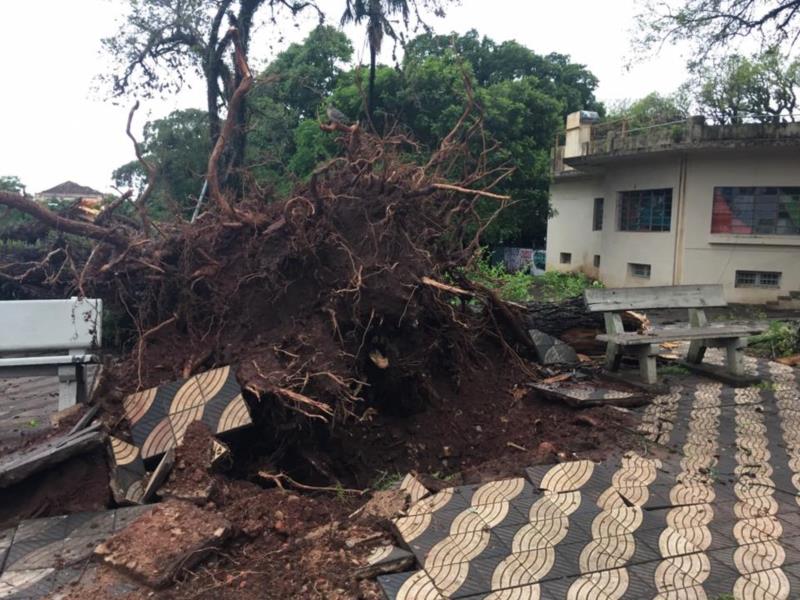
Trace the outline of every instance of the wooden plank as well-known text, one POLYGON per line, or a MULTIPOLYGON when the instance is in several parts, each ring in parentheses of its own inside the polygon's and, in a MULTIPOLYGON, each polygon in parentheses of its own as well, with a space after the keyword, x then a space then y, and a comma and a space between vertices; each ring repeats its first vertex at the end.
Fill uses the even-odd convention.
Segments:
POLYGON ((596 312, 670 308, 695 308, 727 306, 721 285, 707 285, 662 286, 650 287, 626 288, 587 288, 584 293, 584 298, 589 312, 596 312))
POLYGON ((764 325, 754 324, 752 325, 744 325, 717 327, 711 326, 707 327, 666 329, 645 333, 629 332, 618 334, 601 334, 595 338, 600 341, 611 342, 623 346, 633 346, 679 340, 716 339, 745 337, 763 332, 768 328, 764 325))

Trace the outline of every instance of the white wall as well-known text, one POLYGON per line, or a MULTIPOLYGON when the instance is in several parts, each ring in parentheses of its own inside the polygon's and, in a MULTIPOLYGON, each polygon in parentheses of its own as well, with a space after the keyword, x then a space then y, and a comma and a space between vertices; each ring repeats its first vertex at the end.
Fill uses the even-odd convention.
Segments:
POLYGON ((724 285, 727 301, 759 303, 776 299, 778 295, 787 295, 789 291, 800 290, 800 236, 736 235, 711 233, 713 188, 719 186, 800 186, 800 157, 796 149, 789 148, 781 151, 692 155, 688 160, 686 198, 687 216, 685 224, 684 254, 681 262, 683 283, 720 283, 724 285), (764 288, 734 288, 735 270, 777 271, 782 273, 780 290, 764 288))
POLYGON ((722 283, 729 302, 766 302, 800 289, 800 236, 753 236, 710 234, 714 186, 800 186, 800 157, 796 149, 787 148, 779 151, 753 149, 747 152, 706 152, 683 156, 657 156, 611 163, 603 175, 575 180, 560 178, 551 186, 551 202, 557 213, 548 223, 547 248, 547 269, 560 271, 581 270, 592 276, 598 276, 609 287, 711 283, 722 283), (672 224, 669 232, 623 232, 618 230, 618 194, 624 190, 672 188, 672 224), (782 273, 781 289, 734 288, 735 270, 778 271, 782 273), (596 196, 605 198, 604 224, 602 232, 592 232, 593 200, 596 196), (628 263, 651 264, 651 279, 633 278, 629 274, 628 263), (559 264, 560 252, 572 252, 572 265, 559 264), (593 267, 594 254, 602 256, 599 274, 593 267), (679 223, 678 212, 683 201, 683 218, 679 223))
POLYGON ((555 214, 548 222, 546 252, 547 270, 568 271, 582 271, 592 277, 598 277, 598 272, 593 265, 594 255, 599 254, 601 239, 601 232, 592 231, 594 198, 603 196, 602 179, 593 179, 588 178, 575 180, 563 179, 551 185, 551 204, 555 214), (560 255, 564 251, 572 254, 572 264, 560 264, 560 255))
POLYGON ((608 287, 629 287, 673 284, 676 213, 679 199, 679 180, 680 158, 673 157, 657 161, 629 163, 622 168, 609 169, 605 179, 605 208, 604 227, 600 252, 601 258, 600 277, 608 287), (624 191, 672 188, 672 224, 669 232, 635 232, 619 231, 619 193, 624 191), (651 279, 630 277, 628 263, 650 264, 651 268, 651 279))

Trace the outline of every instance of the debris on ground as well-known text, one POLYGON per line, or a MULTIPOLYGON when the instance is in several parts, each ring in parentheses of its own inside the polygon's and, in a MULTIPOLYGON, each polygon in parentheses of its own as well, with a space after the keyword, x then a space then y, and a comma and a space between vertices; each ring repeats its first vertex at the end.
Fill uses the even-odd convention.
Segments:
POLYGON ((205 511, 190 503, 168 500, 157 506, 124 529, 116 533, 95 549, 95 553, 107 565, 154 589, 162 588, 171 583, 180 571, 191 569, 221 547, 231 534, 231 524, 217 513, 205 511))
POLYGON ((120 505, 139 504, 144 500, 147 473, 138 447, 113 436, 109 436, 109 449, 111 468, 111 475, 110 486, 115 502, 120 505))
POLYGON ((539 330, 534 329, 530 329, 529 333, 533 342, 540 363, 544 365, 562 364, 565 365, 573 365, 580 362, 574 349, 567 344, 560 340, 539 330))
MULTIPOLYGON (((575 299, 538 308, 508 303, 466 274, 480 244, 477 198, 503 200, 488 190, 498 174, 481 173, 483 159, 465 160, 468 111, 426 166, 406 160, 406 138, 382 138, 354 127, 335 131, 342 155, 322 165, 286 199, 272 198, 270 190, 241 187, 241 197, 228 196, 209 181, 209 208, 193 223, 152 223, 102 214, 94 224, 103 230, 84 254, 71 256, 79 282, 58 271, 47 294, 80 290, 101 299, 124 339, 122 355, 108 363, 93 398, 110 438, 111 477, 102 456, 84 492, 105 508, 160 500, 151 511, 109 538, 95 552, 101 560, 90 577, 74 584, 65 598, 112 597, 119 588, 138 600, 167 585, 171 599, 379 598, 374 576, 410 567, 407 551, 393 547, 390 522, 406 515, 410 507, 456 486, 519 476, 531 465, 604 456, 634 442, 625 432, 633 417, 605 406, 589 408, 576 420, 574 410, 526 384, 545 378, 556 384, 574 380, 594 384, 593 366, 575 353, 598 354, 592 339, 603 325, 575 299), (540 330, 538 351, 527 330, 540 330), (456 172, 464 180, 446 184, 456 172)), ((75 486, 56 489, 57 475, 51 468, 9 488, 43 516, 75 509, 75 486)), ((1 511, 9 523, 30 508, 1 511)), ((58 466, 68 472, 85 457, 78 455, 58 466)), ((643 326, 640 317, 626 315, 634 328, 643 326)), ((79 435, 101 432, 89 424, 79 435)))
POLYGON ((384 520, 389 520, 405 512, 409 504, 409 495, 407 491, 403 489, 380 490, 374 493, 369 501, 361 508, 359 516, 365 520, 371 519, 384 520))
POLYGON ((0 534, 0 552, 3 558, 0 568, 0 598, 40 598, 67 585, 77 584, 82 578, 96 546, 143 514, 141 508, 124 508, 115 510, 83 513, 22 521, 17 527, 3 530, 0 534))
POLYGON ((50 438, 43 442, 10 453, 0 457, 0 488, 7 487, 20 481, 39 471, 62 462, 76 455, 88 452, 103 444, 107 436, 105 432, 101 430, 100 423, 79 431, 67 433, 50 438))
POLYGON ((800 366, 800 354, 796 354, 791 356, 781 357, 775 359, 778 363, 789 366, 800 366))
POLYGON ((652 396, 637 390, 633 391, 618 389, 623 386, 612 387, 595 383, 575 382, 559 377, 528 384, 546 397, 563 402, 574 408, 581 408, 591 406, 613 405, 626 407, 633 406, 640 406, 647 403, 652 396))
POLYGON ((188 426, 181 444, 175 453, 174 463, 164 485, 159 492, 160 496, 187 501, 201 506, 217 497, 219 490, 219 482, 213 473, 215 460, 214 456, 218 447, 210 430, 204 422, 196 421, 188 426))
POLYGON ((356 568, 353 572, 353 576, 357 579, 370 579, 385 574, 394 573, 406 570, 412 567, 415 561, 414 555, 408 551, 393 545, 387 545, 378 547, 367 557, 365 566, 356 568))

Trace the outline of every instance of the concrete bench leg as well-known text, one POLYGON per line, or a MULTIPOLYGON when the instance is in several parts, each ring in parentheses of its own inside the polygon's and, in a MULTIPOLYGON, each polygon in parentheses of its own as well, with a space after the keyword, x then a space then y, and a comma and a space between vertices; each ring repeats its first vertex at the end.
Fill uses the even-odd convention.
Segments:
POLYGON ((618 371, 620 367, 622 357, 622 353, 618 345, 612 342, 608 342, 606 350, 605 366, 610 371, 618 371))
POLYGON ((687 356, 687 362, 695 364, 699 364, 703 361, 707 347, 705 344, 705 340, 695 340, 690 342, 690 345, 687 356))
POLYGON ((744 350, 747 345, 747 338, 737 338, 726 341, 725 345, 726 351, 726 365, 729 372, 734 375, 741 376, 745 375, 744 366, 744 350))
POLYGON ((70 407, 77 403, 86 401, 86 394, 84 370, 83 365, 76 364, 74 365, 64 365, 58 367, 59 387, 59 398, 58 407, 59 411, 70 407))
POLYGON ((645 383, 653 385, 657 383, 657 374, 656 357, 658 353, 658 347, 654 344, 637 347, 637 352, 639 360, 640 372, 640 376, 645 383))

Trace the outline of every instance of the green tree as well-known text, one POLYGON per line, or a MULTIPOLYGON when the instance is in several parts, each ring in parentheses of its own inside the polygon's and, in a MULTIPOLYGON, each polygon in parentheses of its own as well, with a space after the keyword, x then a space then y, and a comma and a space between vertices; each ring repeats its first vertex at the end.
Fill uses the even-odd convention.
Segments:
MULTIPOLYGON (((494 189, 513 198, 513 205, 501 214, 484 233, 483 242, 490 244, 540 244, 544 238, 549 207, 550 149, 553 137, 563 123, 563 115, 570 109, 603 107, 594 99, 595 77, 582 66, 561 55, 540 56, 516 43, 497 44, 473 31, 463 36, 421 35, 408 42, 401 70, 378 66, 376 75, 373 122, 383 131, 402 130, 421 143, 419 160, 423 161, 449 132, 462 114, 467 98, 463 77, 471 80, 476 102, 475 117, 482 114, 486 145, 494 149, 488 154, 488 168, 509 167, 514 171, 494 189)), ((357 114, 361 105, 362 73, 357 69, 341 76, 333 95, 334 104, 348 114, 357 114)), ((480 203, 480 213, 487 217, 498 207, 496 201, 486 200, 480 203)), ((473 157, 483 151, 482 140, 473 147, 473 157)))
MULTIPOLYGON (((262 9, 269 9, 270 19, 276 21, 278 11, 283 9, 294 15, 306 9, 316 9, 321 19, 322 14, 313 1, 299 0, 128 0, 128 9, 119 31, 102 41, 103 49, 112 59, 114 66, 109 75, 100 76, 110 87, 115 97, 133 93, 146 97, 179 91, 194 74, 201 74, 206 82, 207 133, 212 145, 221 131, 222 107, 226 106, 243 75, 236 69, 231 57, 231 38, 224 33, 226 15, 229 23, 238 29, 244 52, 248 53, 251 33, 262 9)), ((245 115, 242 110, 231 145, 233 166, 239 166, 243 160, 246 141, 245 115)))
POLYGON ((388 36, 397 44, 401 39, 401 32, 397 31, 392 22, 392 16, 400 14, 404 28, 408 29, 411 13, 415 14, 419 20, 420 8, 426 8, 431 10, 438 16, 444 16, 443 7, 447 0, 346 0, 346 6, 341 18, 341 24, 345 25, 349 23, 361 24, 366 23, 367 38, 370 55, 368 88, 366 112, 368 117, 372 119, 375 102, 375 96, 377 65, 377 56, 381 51, 384 38, 388 36))
MULTIPOLYGON (((207 135, 208 119, 206 111, 195 109, 176 110, 166 117, 145 123, 142 145, 146 159, 158 165, 159 175, 149 202, 153 218, 163 218, 171 214, 189 215, 194 206, 194 199, 199 195, 205 175, 210 147, 210 142, 207 135)), ((132 161, 114 170, 112 177, 118 187, 130 187, 140 192, 146 184, 146 174, 138 161, 132 161)))
POLYGON ((287 191, 293 182, 287 176, 287 171, 303 175, 311 171, 307 166, 308 157, 326 155, 321 147, 301 148, 302 157, 294 158, 299 145, 319 142, 319 136, 309 136, 312 125, 317 129, 321 106, 335 89, 346 65, 352 58, 352 46, 345 34, 329 26, 317 26, 302 43, 293 44, 276 56, 259 77, 251 93, 248 120, 249 136, 246 157, 247 164, 259 183, 276 186, 281 191, 287 191))
MULTIPOLYGON (((33 219, 26 214, 4 207, 0 210, 0 240, 6 239, 21 223, 29 223, 33 219)), ((18 176, 0 176, 0 191, 16 193, 25 193, 25 186, 18 176)))
POLYGON ((684 88, 673 94, 663 95, 653 92, 642 98, 634 101, 625 100, 609 107, 606 117, 609 122, 626 120, 628 129, 632 129, 685 120, 690 116, 690 103, 686 89, 684 88))
POLYGON ((578 110, 594 110, 603 113, 604 107, 595 97, 594 93, 599 81, 585 66, 571 62, 567 55, 555 53, 540 55, 512 40, 498 44, 486 36, 482 38, 476 30, 471 30, 463 35, 436 35, 428 33, 416 37, 407 44, 404 61, 406 66, 414 62, 423 61, 433 56, 440 56, 449 51, 460 57, 471 66, 477 84, 483 86, 502 81, 519 79, 526 76, 537 78, 539 90, 562 102, 563 116, 578 110))
POLYGON ((774 50, 750 58, 735 54, 717 60, 710 64, 701 63, 693 65, 692 71, 693 75, 688 84, 693 93, 700 112, 717 123, 722 124, 749 121, 778 123, 783 120, 794 121, 797 108, 797 96, 800 89, 800 60, 786 60, 774 50))
POLYGON ((23 193, 25 189, 25 185, 21 181, 19 177, 15 176, 0 176, 0 191, 4 191, 18 193, 23 193))

